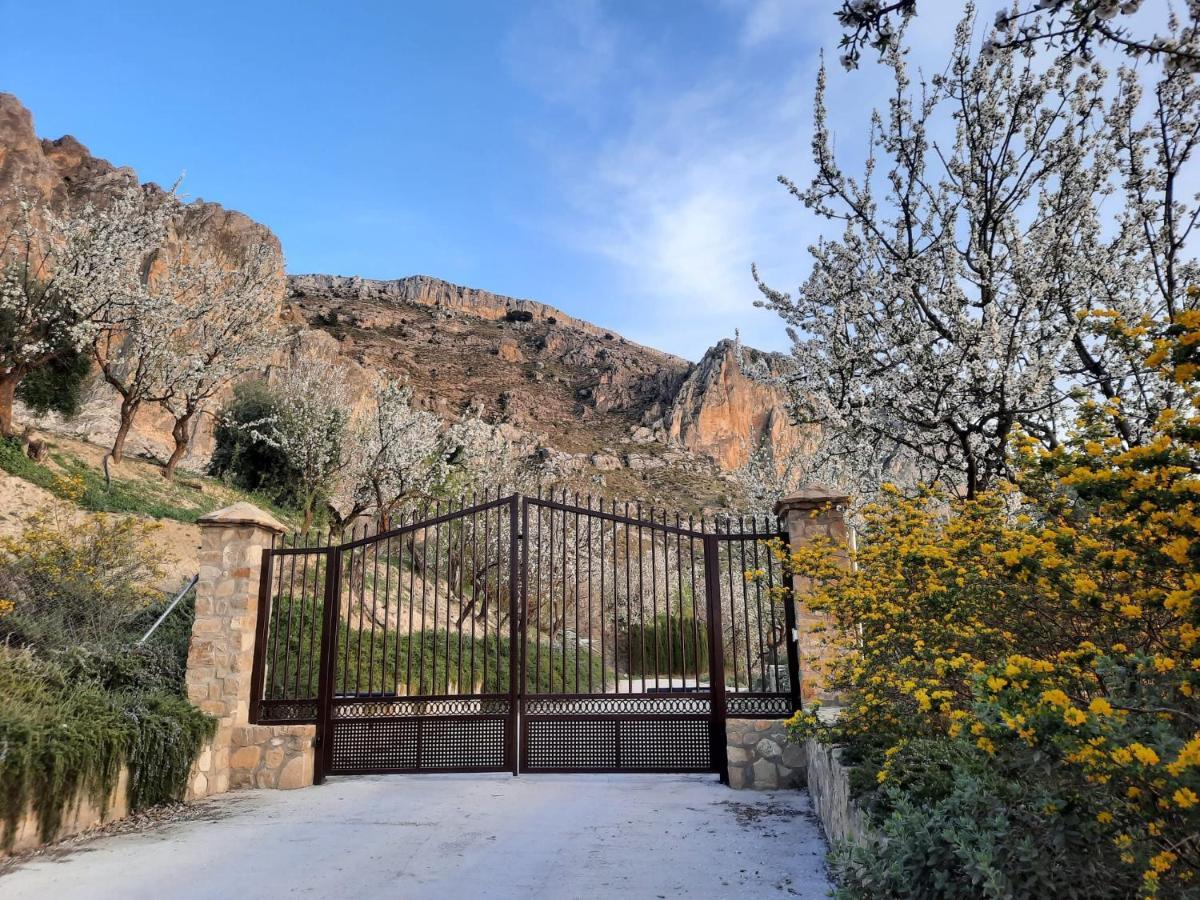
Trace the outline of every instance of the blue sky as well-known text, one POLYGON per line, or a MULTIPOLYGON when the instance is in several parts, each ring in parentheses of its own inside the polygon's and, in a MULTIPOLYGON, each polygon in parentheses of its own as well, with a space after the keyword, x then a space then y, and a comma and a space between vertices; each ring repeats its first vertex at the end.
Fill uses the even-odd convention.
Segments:
MULTIPOLYGON (((788 288, 802 281, 818 223, 774 181, 781 172, 802 179, 807 171, 811 96, 819 47, 833 48, 837 34, 830 0, 632 0, 608 3, 452 2, 431 4, 376 2, 55 3, 51 22, 45 6, 22 0, 0 0, 0 18, 10 36, 0 60, 0 89, 14 93, 32 110, 41 136, 73 134, 98 155, 135 168, 142 178, 168 184, 185 170, 184 192, 245 211, 281 236, 289 270, 390 278, 422 273, 506 294, 543 300, 637 340, 693 358, 739 327, 747 344, 785 349, 784 327, 773 314, 754 308, 753 260, 777 286, 788 288)), ((863 141, 866 109, 879 99, 880 73, 869 66, 859 73, 831 72, 831 107, 848 118, 847 141, 863 141)), ((919 25, 942 45, 951 25, 926 14, 919 25)))

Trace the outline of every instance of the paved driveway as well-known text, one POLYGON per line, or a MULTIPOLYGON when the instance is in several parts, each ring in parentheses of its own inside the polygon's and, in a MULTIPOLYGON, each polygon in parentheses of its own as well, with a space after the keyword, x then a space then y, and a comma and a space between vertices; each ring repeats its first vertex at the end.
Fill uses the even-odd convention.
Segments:
POLYGON ((798 792, 730 792, 710 776, 579 776, 427 775, 337 778, 320 788, 289 792, 240 792, 210 801, 205 817, 97 839, 57 858, 37 857, 0 878, 0 896, 7 898, 119 898, 125 900, 175 898, 254 898, 286 895, 358 898, 644 898, 825 897, 829 887, 823 867, 824 846, 805 794, 798 792))

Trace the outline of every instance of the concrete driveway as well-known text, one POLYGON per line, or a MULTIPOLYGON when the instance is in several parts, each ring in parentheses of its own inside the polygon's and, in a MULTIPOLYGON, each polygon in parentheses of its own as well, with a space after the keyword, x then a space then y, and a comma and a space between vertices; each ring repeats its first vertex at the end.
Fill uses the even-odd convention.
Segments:
POLYGON ((58 857, 36 857, 0 878, 0 896, 7 898, 119 898, 123 900, 174 898, 254 898, 286 895, 359 898, 643 898, 826 897, 829 889, 823 862, 825 847, 804 792, 757 793, 729 791, 710 776, 584 776, 426 775, 336 778, 319 788, 289 792, 240 792, 211 800, 203 818, 163 825, 147 831, 99 838, 58 857))

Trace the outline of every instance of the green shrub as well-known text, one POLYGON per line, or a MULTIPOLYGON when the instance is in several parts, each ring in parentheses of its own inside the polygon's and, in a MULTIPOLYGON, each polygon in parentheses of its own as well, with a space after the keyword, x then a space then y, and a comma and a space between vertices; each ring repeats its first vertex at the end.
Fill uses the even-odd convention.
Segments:
POLYGON ((78 648, 108 648, 130 642, 133 616, 159 598, 159 592, 145 586, 162 576, 145 547, 150 526, 133 518, 119 521, 97 516, 79 524, 43 516, 34 519, 19 537, 0 539, 0 598, 5 601, 6 612, 0 619, 0 639, 16 645, 31 645, 44 652, 78 648))
POLYGON ((16 391, 16 397, 38 415, 55 412, 69 418, 79 414, 84 385, 91 370, 91 357, 86 353, 80 351, 73 346, 67 346, 49 361, 31 371, 23 378, 16 391))
POLYGON ((34 521, 20 537, 0 540, 0 819, 3 823, 0 844, 10 846, 19 820, 32 805, 43 841, 51 839, 59 828, 65 808, 83 792, 102 808, 114 791, 122 765, 129 769, 128 798, 131 810, 182 797, 192 763, 216 723, 185 700, 184 678, 193 606, 184 600, 145 646, 134 645, 168 602, 160 593, 142 586, 159 576, 144 539, 147 526, 133 521, 116 522, 99 516, 82 523, 45 517, 34 521))
POLYGON ((250 381, 238 385, 231 400, 218 414, 214 431, 214 449, 208 469, 209 474, 222 478, 241 490, 261 494, 288 505, 295 505, 295 476, 282 449, 251 436, 250 425, 257 423, 259 431, 270 432, 270 421, 278 412, 276 400, 268 385, 260 381, 250 381))
POLYGON ((3 845, 10 846, 19 820, 31 803, 44 841, 51 839, 58 830, 66 807, 83 791, 102 808, 116 786, 121 764, 129 766, 128 794, 131 810, 183 797, 191 764, 203 744, 215 732, 215 721, 190 705, 183 697, 158 689, 109 690, 102 681, 92 680, 74 663, 0 645, 0 766, 0 817, 3 821, 3 845))
POLYGON ((890 778, 895 777, 898 785, 881 789, 867 800, 874 833, 858 844, 844 843, 836 848, 831 860, 842 898, 1007 898, 1014 897, 1121 898, 1137 895, 1138 873, 1119 863, 1096 818, 1103 795, 1061 778, 1049 759, 983 763, 967 742, 924 741, 911 743, 891 760, 890 778))

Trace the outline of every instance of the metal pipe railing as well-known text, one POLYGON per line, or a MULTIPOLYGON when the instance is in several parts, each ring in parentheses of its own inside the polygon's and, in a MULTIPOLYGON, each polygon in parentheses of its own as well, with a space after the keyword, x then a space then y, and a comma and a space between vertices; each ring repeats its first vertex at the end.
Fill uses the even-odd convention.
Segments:
POLYGON ((135 646, 141 646, 147 641, 179 603, 197 583, 199 577, 198 574, 193 576, 187 583, 178 593, 164 611, 141 638, 135 642, 135 646))

